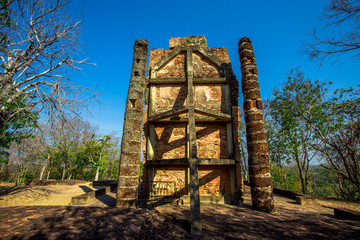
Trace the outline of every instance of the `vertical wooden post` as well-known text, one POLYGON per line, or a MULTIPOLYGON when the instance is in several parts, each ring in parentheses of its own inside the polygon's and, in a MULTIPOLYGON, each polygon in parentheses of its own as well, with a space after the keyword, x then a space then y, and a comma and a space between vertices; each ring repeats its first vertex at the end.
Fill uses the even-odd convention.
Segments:
POLYGON ((257 73, 257 68, 255 58, 251 41, 247 38, 242 38, 239 42, 239 55, 241 64, 242 84, 242 90, 244 97, 244 108, 247 138, 248 160, 250 183, 253 208, 265 212, 271 212, 275 211, 275 207, 273 197, 273 190, 270 169, 268 144, 266 136, 265 128, 262 111, 262 103, 260 95, 260 90, 257 73))
POLYGON ((198 167, 197 151, 196 140, 195 115, 194 110, 194 100, 193 77, 193 54, 192 50, 188 49, 187 52, 186 64, 187 66, 187 98, 189 135, 188 133, 189 154, 188 158, 189 162, 190 174, 190 200, 191 222, 191 234, 198 236, 202 234, 202 228, 200 206, 199 188, 198 167))
POLYGON ((137 205, 138 187, 141 152, 142 130, 144 103, 145 82, 148 51, 148 42, 144 39, 139 39, 135 41, 133 57, 133 62, 129 87, 125 112, 123 133, 121 147, 119 174, 119 181, 118 185, 116 207, 134 207, 137 205))

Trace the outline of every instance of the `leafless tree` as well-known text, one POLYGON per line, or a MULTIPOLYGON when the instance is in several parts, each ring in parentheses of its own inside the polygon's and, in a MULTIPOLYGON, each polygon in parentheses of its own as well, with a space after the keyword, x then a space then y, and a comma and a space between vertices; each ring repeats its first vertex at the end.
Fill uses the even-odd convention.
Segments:
POLYGON ((47 113, 51 115, 62 116, 69 113, 77 114, 87 106, 88 100, 96 98, 96 93, 93 88, 86 88, 74 85, 70 80, 66 71, 71 69, 80 70, 82 64, 90 64, 84 59, 78 61, 80 21, 73 21, 66 13, 66 9, 69 4, 69 0, 23 0, 11 2, 8 9, 11 25, 7 26, 1 25, 1 35, 7 36, 2 46, 0 53, 1 68, 0 79, 0 128, 9 119, 24 111, 28 112, 33 110, 47 113))
POLYGON ((321 63, 323 62, 325 58, 334 57, 338 60, 341 55, 350 52, 355 52, 354 56, 360 57, 360 53, 356 50, 360 49, 360 0, 331 0, 325 10, 323 18, 327 23, 327 27, 324 32, 319 33, 315 31, 313 32, 314 41, 307 45, 307 49, 305 51, 312 59, 320 59, 321 63))

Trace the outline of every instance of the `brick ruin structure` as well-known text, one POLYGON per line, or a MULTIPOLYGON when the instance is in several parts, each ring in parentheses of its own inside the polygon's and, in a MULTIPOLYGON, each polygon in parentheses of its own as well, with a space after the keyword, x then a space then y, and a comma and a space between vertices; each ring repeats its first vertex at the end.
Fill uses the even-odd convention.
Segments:
MULTIPOLYGON (((240 149, 240 141, 238 132, 240 120, 239 95, 239 85, 232 70, 227 48, 207 48, 207 42, 204 36, 192 36, 182 38, 170 38, 169 43, 169 49, 151 49, 149 62, 148 77, 145 78, 147 47, 147 40, 137 40, 134 49, 133 65, 125 114, 124 131, 122 140, 119 183, 117 197, 117 207, 131 207, 137 204, 152 204, 177 201, 191 204, 191 232, 195 235, 201 235, 200 202, 230 203, 237 205, 242 201, 243 189, 240 149), (138 175, 141 149, 141 144, 144 162, 143 175, 141 181, 141 190, 138 199, 138 175), (141 102, 145 94, 145 107, 141 102), (143 132, 139 126, 143 119, 143 132)), ((263 171, 261 164, 250 169, 257 171, 263 171)), ((265 196, 262 192, 257 195, 259 200, 256 204, 265 196)), ((251 181, 260 177, 255 174, 257 178, 250 177, 251 181)), ((257 191, 259 186, 253 184, 257 191)), ((260 206, 255 209, 264 210, 260 206)), ((249 89, 243 94, 248 95, 249 89)))
POLYGON ((250 39, 244 37, 239 42, 239 56, 241 64, 242 86, 242 90, 244 97, 244 110, 245 116, 248 157, 249 174, 252 200, 252 205, 254 209, 266 212, 271 212, 275 211, 273 196, 273 189, 270 171, 269 151, 262 110, 262 102, 260 94, 260 88, 258 80, 258 73, 253 48, 250 39))
POLYGON ((142 135, 143 117, 146 68, 148 53, 148 41, 143 39, 138 39, 135 43, 133 57, 133 62, 127 100, 124 121, 123 133, 121 147, 119 173, 116 206, 119 207, 136 207, 137 201, 140 164, 141 156, 141 147, 142 135))

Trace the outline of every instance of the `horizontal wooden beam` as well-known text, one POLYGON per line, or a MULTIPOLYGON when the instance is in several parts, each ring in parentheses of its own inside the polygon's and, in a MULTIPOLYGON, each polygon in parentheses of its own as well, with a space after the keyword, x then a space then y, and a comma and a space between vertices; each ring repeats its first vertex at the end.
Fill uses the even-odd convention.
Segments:
MULTIPOLYGON (((181 117, 174 118, 174 117, 170 119, 163 119, 155 121, 150 121, 149 119, 150 122, 167 123, 176 123, 187 122, 188 120, 188 118, 186 117, 181 117)), ((224 119, 206 118, 201 118, 195 117, 195 122, 202 123, 202 122, 206 123, 217 122, 230 122, 233 120, 227 119, 226 120, 224 119)))
POLYGON ((186 83, 186 79, 184 78, 157 78, 155 79, 150 79, 150 84, 184 84, 186 83))
POLYGON ((193 81, 194 84, 213 84, 217 83, 224 84, 229 83, 229 82, 225 77, 223 78, 194 78, 193 81))
MULTIPOLYGON (((186 158, 180 158, 176 159, 164 159, 148 160, 147 159, 146 164, 151 165, 188 165, 189 163, 188 159, 186 158)), ((233 159, 219 159, 201 158, 196 159, 199 160, 196 162, 200 165, 233 165, 235 164, 235 160, 233 159)))
MULTIPOLYGON (((187 83, 185 78, 157 78, 155 79, 150 79, 150 84, 155 84, 159 85, 164 84, 185 84, 187 83)), ((225 78, 194 78, 193 81, 194 84, 226 84, 230 82, 225 78)))

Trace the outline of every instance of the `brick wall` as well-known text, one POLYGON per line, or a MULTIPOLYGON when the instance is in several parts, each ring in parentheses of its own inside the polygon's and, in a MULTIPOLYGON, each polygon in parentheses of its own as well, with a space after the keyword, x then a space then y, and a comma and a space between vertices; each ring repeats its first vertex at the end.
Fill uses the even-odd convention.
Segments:
MULTIPOLYGON (((178 123, 155 123, 155 151, 154 160, 162 160, 180 158, 186 158, 187 148, 186 122, 187 114, 185 113, 171 118, 184 119, 184 122, 178 123)), ((197 150, 198 158, 229 159, 227 136, 227 126, 225 122, 219 123, 215 122, 207 123, 196 122, 197 150)), ((226 195, 230 194, 230 175, 229 166, 212 165, 208 166, 199 166, 200 195, 226 195)), ((187 88, 187 83, 174 85, 168 84, 156 85, 155 98, 155 114, 186 106, 187 88)), ((224 84, 216 83, 210 84, 194 84, 194 97, 195 105, 219 112, 226 113, 225 94, 225 88, 224 84)), ((169 167, 159 166, 152 167, 154 176, 153 181, 174 181, 177 185, 177 189, 182 189, 182 194, 187 194, 188 171, 187 166, 173 166, 169 167)), ((201 78, 217 78, 224 77, 223 70, 219 68, 199 53, 194 52, 193 57, 193 69, 194 79, 201 78)), ((180 53, 158 71, 157 78, 180 78, 185 79, 186 75, 186 57, 185 53, 180 53)), ((186 43, 188 40, 183 38, 174 38, 169 40, 170 49, 151 49, 149 63, 149 73, 152 66, 161 60, 171 52, 176 47, 186 43)), ((231 109, 238 111, 238 83, 231 71, 231 99, 232 105, 231 109)), ((207 48, 205 49, 215 56, 231 68, 230 61, 226 48, 207 48)), ((144 134, 143 149, 146 154, 146 148, 148 133, 147 111, 149 102, 149 86, 147 86, 147 95, 145 105, 144 128, 144 134)), ((203 41, 201 36, 195 36, 189 40, 201 43, 205 48, 207 43, 203 41)), ((195 116, 198 120, 206 117, 202 115, 195 112, 195 116)), ((238 119, 236 113, 236 119, 234 119, 234 126, 238 127, 237 123, 238 119)), ((239 158, 238 147, 235 146, 236 157, 239 158)), ((236 173, 241 175, 241 171, 236 173)), ((235 133, 235 138, 238 137, 235 133)))

